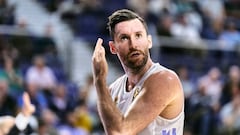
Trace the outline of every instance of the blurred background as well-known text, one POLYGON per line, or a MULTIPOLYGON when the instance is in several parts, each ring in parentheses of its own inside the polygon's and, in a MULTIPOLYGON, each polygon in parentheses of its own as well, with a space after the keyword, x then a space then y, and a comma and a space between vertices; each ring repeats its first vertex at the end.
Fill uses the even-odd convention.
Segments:
POLYGON ((117 0, 1 0, 0 2, 0 116, 9 115, 16 116, 22 105, 21 96, 24 90, 30 94, 31 100, 37 110, 31 120, 26 135, 105 135, 96 109, 97 96, 93 86, 93 81, 91 73, 91 57, 93 48, 98 37, 103 38, 109 64, 108 84, 124 73, 116 56, 109 53, 108 43, 109 38, 107 27, 108 16, 117 9, 127 8, 136 11, 147 21, 149 32, 153 38, 153 47, 150 51, 154 61, 175 71, 179 76, 182 82, 185 94, 185 135, 240 135, 240 129, 240 35, 240 0, 117 0))

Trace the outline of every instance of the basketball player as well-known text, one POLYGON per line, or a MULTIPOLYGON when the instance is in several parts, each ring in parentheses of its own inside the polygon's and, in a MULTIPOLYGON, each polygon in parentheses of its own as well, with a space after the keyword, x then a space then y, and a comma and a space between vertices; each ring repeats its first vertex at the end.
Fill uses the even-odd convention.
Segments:
POLYGON ((109 43, 111 53, 116 54, 120 61, 126 74, 119 78, 108 87, 107 84, 106 79, 108 71, 108 67, 105 56, 105 51, 102 45, 103 41, 101 38, 98 39, 96 45, 92 58, 93 74, 98 96, 98 109, 106 134, 113 135, 183 135, 184 119, 184 98, 182 86, 176 73, 152 61, 150 57, 149 50, 152 46, 152 41, 151 37, 147 32, 147 27, 144 20, 138 14, 126 9, 115 11, 109 18, 108 27, 112 39, 109 43))

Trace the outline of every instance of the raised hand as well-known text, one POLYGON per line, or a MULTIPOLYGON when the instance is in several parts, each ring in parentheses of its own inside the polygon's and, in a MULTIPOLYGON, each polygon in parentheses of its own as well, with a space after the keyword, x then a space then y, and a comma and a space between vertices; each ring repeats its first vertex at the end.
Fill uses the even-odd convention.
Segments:
POLYGON ((95 80, 98 79, 106 79, 107 74, 108 70, 108 67, 105 55, 105 49, 102 45, 103 41, 101 38, 98 38, 93 54, 92 59, 93 76, 95 80))
POLYGON ((32 103, 31 105, 29 94, 28 96, 28 93, 24 92, 22 99, 23 97, 23 104, 22 111, 23 115, 27 117, 32 115, 35 111, 35 107, 32 103))

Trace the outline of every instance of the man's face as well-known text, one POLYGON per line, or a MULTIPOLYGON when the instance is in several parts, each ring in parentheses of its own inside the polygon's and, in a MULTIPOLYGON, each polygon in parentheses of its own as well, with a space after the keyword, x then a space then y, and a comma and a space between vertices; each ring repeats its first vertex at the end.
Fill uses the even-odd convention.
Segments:
POLYGON ((44 59, 40 57, 38 58, 36 58, 35 63, 36 66, 41 69, 42 68, 45 66, 44 59))
POLYGON ((147 62, 149 55, 149 49, 152 46, 151 37, 147 35, 146 30, 143 24, 137 19, 133 19, 133 20, 126 21, 118 23, 115 27, 114 41, 112 45, 110 44, 111 49, 112 53, 117 54, 120 60, 126 67, 137 70, 142 68, 147 62))

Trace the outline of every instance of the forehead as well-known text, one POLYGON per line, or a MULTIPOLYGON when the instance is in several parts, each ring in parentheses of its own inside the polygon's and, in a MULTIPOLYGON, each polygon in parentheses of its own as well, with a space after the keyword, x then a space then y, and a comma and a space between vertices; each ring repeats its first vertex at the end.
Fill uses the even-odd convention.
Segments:
POLYGON ((124 21, 119 23, 115 26, 115 35, 117 36, 121 34, 129 34, 139 32, 146 32, 145 28, 141 21, 137 19, 133 19, 133 20, 124 21))

